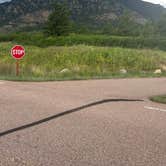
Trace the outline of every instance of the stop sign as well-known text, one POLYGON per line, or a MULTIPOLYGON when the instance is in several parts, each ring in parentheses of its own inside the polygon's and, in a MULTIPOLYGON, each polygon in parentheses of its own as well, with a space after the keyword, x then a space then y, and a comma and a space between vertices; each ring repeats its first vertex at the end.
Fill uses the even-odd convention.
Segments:
POLYGON ((11 55, 12 55, 14 59, 22 59, 25 54, 25 50, 23 46, 19 45, 14 46, 11 50, 11 55))

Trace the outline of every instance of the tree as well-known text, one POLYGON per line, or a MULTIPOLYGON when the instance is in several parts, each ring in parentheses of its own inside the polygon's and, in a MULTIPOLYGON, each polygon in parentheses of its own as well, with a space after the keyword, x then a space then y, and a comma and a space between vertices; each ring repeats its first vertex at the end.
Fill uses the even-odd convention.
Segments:
POLYGON ((165 36, 166 36, 166 14, 164 14, 160 19, 157 24, 157 32, 160 34, 158 35, 165 36))
POLYGON ((123 35, 132 36, 136 36, 140 34, 141 24, 138 24, 134 19, 132 15, 128 12, 123 12, 125 13, 121 16, 119 18, 116 27, 117 25, 117 30, 118 34, 123 35))
POLYGON ((122 15, 117 19, 106 24, 103 29, 103 33, 114 35, 131 36, 139 36, 142 28, 144 26, 136 22, 135 18, 133 18, 133 17, 130 13, 126 11, 126 12, 122 13, 124 14, 122 15))
POLYGON ((45 31, 47 35, 53 36, 57 36, 68 35, 70 31, 71 25, 70 16, 70 12, 66 3, 54 3, 52 12, 51 13, 48 18, 48 20, 46 24, 46 28, 45 31))
POLYGON ((151 21, 147 21, 146 24, 144 24, 142 28, 141 33, 140 35, 144 37, 151 37, 156 36, 157 32, 156 33, 156 28, 155 23, 151 21))

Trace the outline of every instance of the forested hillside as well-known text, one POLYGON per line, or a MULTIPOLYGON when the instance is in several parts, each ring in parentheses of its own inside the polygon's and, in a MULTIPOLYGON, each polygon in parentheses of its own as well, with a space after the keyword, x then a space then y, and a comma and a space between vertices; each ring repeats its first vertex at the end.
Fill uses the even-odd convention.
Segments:
MULTIPOLYGON (((100 27, 104 23, 108 23, 108 21, 115 20, 120 17, 123 13, 127 11, 132 15, 136 22, 142 24, 146 22, 146 20, 156 20, 160 18, 166 10, 162 6, 153 4, 139 0, 73 0, 67 1, 68 5, 71 11, 71 16, 74 22, 84 24, 99 25, 100 27)), ((45 22, 51 10, 52 5, 54 0, 12 0, 11 2, 7 2, 0 5, 0 23, 1 27, 5 25, 5 27, 26 26, 26 25, 31 26, 41 24, 45 22)))

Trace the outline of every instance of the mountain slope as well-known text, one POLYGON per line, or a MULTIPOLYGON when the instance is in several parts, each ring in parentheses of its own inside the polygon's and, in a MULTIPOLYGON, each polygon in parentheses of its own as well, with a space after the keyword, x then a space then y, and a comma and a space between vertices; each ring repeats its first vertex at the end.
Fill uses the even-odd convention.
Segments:
MULTIPOLYGON (((161 17, 161 16, 166 10, 164 7, 139 0, 68 0, 68 4, 72 12, 72 18, 75 22, 87 24, 102 24, 109 21, 117 18, 126 11, 130 12, 138 21, 142 22, 147 19, 156 20, 161 17)), ((0 25, 2 26, 13 27, 17 26, 36 25, 45 22, 51 10, 51 7, 54 0, 13 0, 11 2, 7 2, 0 5, 0 25)))
POLYGON ((165 8, 160 5, 158 5, 147 2, 139 0, 121 0, 121 3, 125 4, 127 7, 139 13, 144 17, 148 19, 156 20, 160 18, 166 10, 165 8))

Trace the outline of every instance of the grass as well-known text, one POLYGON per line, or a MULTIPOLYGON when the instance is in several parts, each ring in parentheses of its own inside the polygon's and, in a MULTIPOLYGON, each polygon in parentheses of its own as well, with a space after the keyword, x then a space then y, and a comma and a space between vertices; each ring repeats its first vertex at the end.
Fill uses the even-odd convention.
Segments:
POLYGON ((166 95, 161 95, 159 96, 154 96, 150 98, 152 101, 160 103, 166 104, 166 95))
POLYGON ((15 61, 10 55, 10 50, 14 43, 12 42, 2 42, 0 45, 0 79, 15 80, 32 80, 36 81, 51 80, 60 80, 77 79, 75 80, 84 79, 114 78, 137 77, 141 77, 166 76, 166 72, 164 71, 160 75, 153 74, 156 69, 161 68, 161 66, 166 66, 166 52, 158 50, 142 49, 132 49, 116 47, 109 47, 89 46, 85 45, 67 46, 52 46, 44 48, 39 47, 35 46, 25 45, 26 52, 26 56, 20 62, 20 76, 18 77, 15 76, 15 61), (126 74, 122 74, 119 70, 124 69, 128 71, 126 74))

